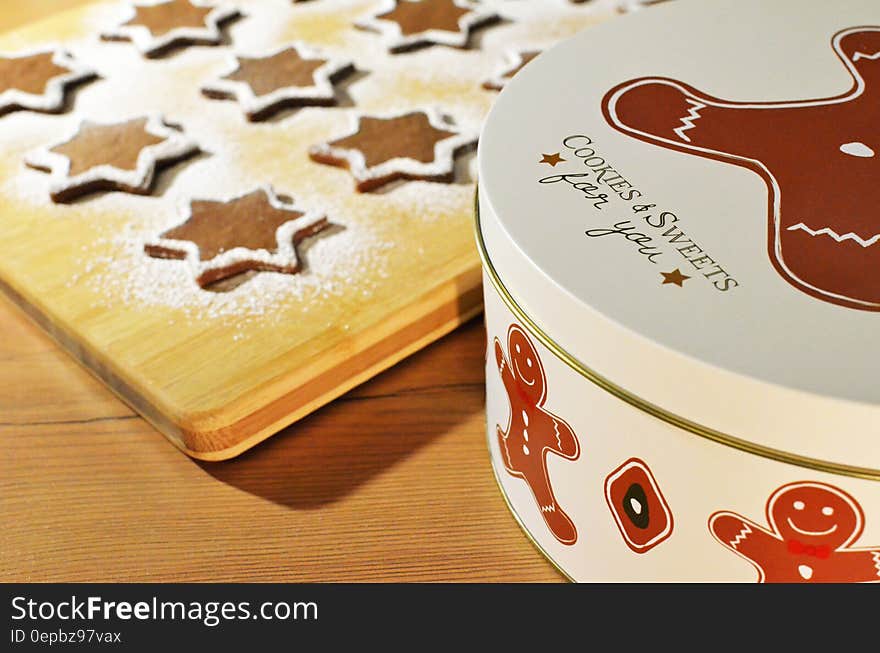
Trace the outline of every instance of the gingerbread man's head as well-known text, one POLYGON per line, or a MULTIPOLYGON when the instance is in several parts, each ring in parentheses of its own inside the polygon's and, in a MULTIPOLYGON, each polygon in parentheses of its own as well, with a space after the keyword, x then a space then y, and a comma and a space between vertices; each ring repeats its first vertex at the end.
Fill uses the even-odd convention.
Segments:
POLYGON ((864 525, 864 518, 861 508, 851 496, 836 487, 816 482, 796 482, 781 487, 771 496, 767 506, 768 521, 784 540, 799 540, 807 545, 826 546, 833 550, 849 545, 859 537, 864 525))
POLYGON ((511 325, 508 334, 508 349, 510 357, 512 370, 522 392, 537 405, 543 401, 546 389, 546 379, 544 369, 536 351, 531 341, 525 332, 519 326, 511 325))

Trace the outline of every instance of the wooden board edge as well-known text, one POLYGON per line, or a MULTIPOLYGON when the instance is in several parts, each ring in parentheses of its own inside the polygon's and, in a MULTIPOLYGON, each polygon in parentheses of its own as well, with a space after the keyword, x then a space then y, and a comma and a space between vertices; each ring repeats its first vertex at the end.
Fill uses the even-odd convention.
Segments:
POLYGON ((41 311, 5 279, 0 276, 0 292, 13 304, 22 310, 24 314, 86 370, 99 380, 118 397, 177 445, 182 435, 175 424, 163 414, 160 410, 134 390, 122 377, 109 368, 98 356, 76 340, 73 335, 53 322, 51 317, 41 311))
MULTIPOLYGON (((218 451, 195 451, 184 449, 187 454, 196 459, 211 462, 218 462, 234 458, 268 438, 380 373, 451 332, 460 326, 482 314, 482 291, 480 287, 474 291, 481 299, 466 312, 459 313, 453 318, 442 321, 437 326, 422 334, 404 346, 400 347, 400 331, 377 344, 377 349, 392 341, 396 343, 393 352, 377 359, 359 374, 350 377, 343 383, 338 384, 330 390, 316 397, 306 405, 290 413, 282 420, 267 427, 262 431, 247 438, 235 445, 218 451)), ((436 313, 441 316, 448 307, 441 307, 436 313)), ((425 316, 429 321, 432 316, 425 316)))
MULTIPOLYGON (((0 277, 0 293, 23 311, 25 315, 95 378, 190 457, 207 461, 221 461, 233 458, 450 332, 462 324, 482 313, 482 272, 478 261, 474 266, 429 291, 417 303, 422 306, 432 303, 432 298, 441 303, 426 313, 411 320, 413 304, 406 306, 383 322, 382 329, 391 333, 375 341, 353 358, 322 373, 319 378, 343 378, 310 394, 301 386, 289 391, 258 410, 243 416, 234 401, 217 411, 173 418, 167 415, 179 413, 170 406, 163 408, 158 400, 147 397, 103 356, 76 337, 75 333, 54 322, 50 313, 31 301, 7 280, 0 277), (214 439, 228 443, 225 447, 217 448, 214 439), (452 299, 441 300, 446 295, 452 295, 452 299)), ((97 1, 82 3, 61 11, 0 30, 0 36, 10 37, 21 31, 29 30, 68 14, 80 14, 97 1)))
POLYGON ((224 425, 216 428, 217 415, 206 415, 206 427, 199 426, 201 420, 180 425, 181 447, 191 457, 208 461, 221 461, 235 457, 393 365, 482 313, 482 269, 478 266, 435 288, 419 300, 420 305, 437 303, 432 309, 413 318, 413 305, 405 307, 364 334, 368 337, 378 333, 384 334, 354 356, 346 359, 315 377, 283 394, 257 410, 236 418, 227 418, 224 425), (444 301, 435 301, 437 296, 449 298, 444 301), (225 442, 227 446, 216 446, 225 442))
MULTIPOLYGON (((200 421, 183 418, 177 424, 163 410, 103 361, 99 353, 93 352, 76 339, 75 335, 57 324, 4 279, 0 278, 0 290, 63 349, 126 404, 143 417, 178 448, 192 458, 208 461, 219 461, 231 459, 446 334, 482 312, 482 273, 479 265, 429 291, 418 303, 429 303, 432 297, 447 295, 451 298, 414 320, 408 317, 407 306, 383 322, 381 330, 387 332, 391 324, 391 333, 378 339, 357 355, 328 370, 315 379, 290 391, 250 414, 234 418, 217 428, 201 428, 200 421)), ((218 424, 217 415, 204 415, 205 423, 218 424)), ((235 414, 226 408, 224 415, 235 414)))

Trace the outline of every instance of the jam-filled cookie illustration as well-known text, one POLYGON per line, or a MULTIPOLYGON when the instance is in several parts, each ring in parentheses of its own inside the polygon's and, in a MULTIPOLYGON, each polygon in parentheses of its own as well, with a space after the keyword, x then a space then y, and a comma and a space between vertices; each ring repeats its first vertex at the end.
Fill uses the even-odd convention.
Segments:
POLYGON ((668 538, 672 534, 674 522, 672 513, 651 471, 645 462, 637 458, 631 458, 609 474, 605 481, 605 497, 616 524, 627 546, 636 553, 644 554, 668 538))
POLYGON ((506 356, 501 342, 495 337, 494 346, 496 363, 508 396, 511 409, 510 419, 506 429, 496 426, 502 461, 508 473, 524 480, 531 489, 546 524, 558 541, 567 545, 573 545, 578 538, 575 525, 559 504, 555 496, 548 473, 547 456, 551 453, 569 460, 578 459, 580 451, 579 442, 572 428, 562 419, 543 408, 547 394, 547 382, 544 369, 535 347, 525 332, 516 325, 510 325, 507 343, 510 359, 506 356))
POLYGON ((766 505, 767 529, 733 512, 719 511, 709 517, 709 528, 714 537, 724 546, 750 562, 757 569, 759 582, 830 582, 880 582, 880 547, 858 548, 852 546, 860 536, 864 527, 864 512, 855 499, 841 489, 820 482, 796 482, 782 486, 771 495, 766 505))
MULTIPOLYGON (((767 252, 774 267, 787 282, 810 296, 845 307, 874 311, 880 310, 880 277, 876 273, 880 260, 880 223, 876 210, 880 197, 880 47, 880 26, 848 28, 833 35, 830 46, 853 81, 848 92, 824 98, 773 102, 732 101, 715 98, 677 79, 650 77, 629 80, 608 91, 601 104, 606 119, 616 130, 654 145, 747 168, 760 175, 768 188, 767 252)), ((804 74, 811 74, 809 66, 804 66, 804 74)))

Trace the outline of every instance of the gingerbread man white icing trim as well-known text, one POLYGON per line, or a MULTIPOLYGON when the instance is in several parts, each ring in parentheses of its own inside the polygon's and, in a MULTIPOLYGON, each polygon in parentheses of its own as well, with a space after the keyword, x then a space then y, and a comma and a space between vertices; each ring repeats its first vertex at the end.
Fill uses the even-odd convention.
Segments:
POLYGON ((48 80, 44 90, 41 94, 30 93, 16 88, 10 88, 0 93, 0 115, 19 109, 50 113, 56 113, 62 111, 65 106, 67 87, 97 77, 96 71, 81 64, 66 51, 54 48, 44 48, 37 50, 21 52, 14 54, 0 54, 2 58, 17 59, 27 58, 45 54, 53 53, 52 62, 57 66, 68 69, 68 73, 59 75, 48 80))
POLYGON ((64 140, 26 155, 25 164, 35 169, 50 173, 49 190, 51 197, 56 201, 64 201, 89 192, 93 188, 100 190, 110 188, 136 194, 147 194, 151 188, 157 165, 186 157, 198 151, 198 145, 179 130, 169 126, 160 114, 152 114, 146 117, 145 131, 155 136, 163 138, 162 142, 143 148, 138 154, 136 168, 132 170, 124 170, 107 164, 94 166, 79 174, 69 176, 71 161, 69 157, 50 150, 73 140, 88 126, 97 126, 123 124, 127 121, 116 123, 95 123, 84 119, 64 140))
MULTIPOLYGON (((875 136, 873 116, 880 115, 876 98, 877 75, 880 70, 880 26, 859 26, 840 31, 831 38, 832 51, 840 59, 853 83, 850 90, 837 96, 784 102, 733 102, 711 97, 675 79, 650 77, 627 81, 610 90, 603 101, 603 112, 611 126, 638 139, 667 148, 739 165, 757 172, 768 186, 770 233, 768 248, 772 263, 789 283, 810 295, 839 305, 880 312, 880 290, 868 270, 874 267, 873 253, 864 249, 880 231, 873 227, 870 211, 873 203, 862 196, 862 207, 856 211, 845 199, 836 214, 832 205, 816 211, 817 201, 801 203, 796 210, 791 207, 801 193, 788 192, 783 213, 783 185, 793 186, 793 180, 813 186, 802 173, 816 171, 815 163, 796 171, 791 164, 781 163, 783 153, 812 144, 820 136, 834 141, 822 141, 825 167, 834 166, 838 175, 861 180, 865 187, 845 190, 851 197, 870 192, 876 168, 876 149, 863 142, 875 136), (779 146, 776 142, 802 113, 802 118, 815 128, 811 137, 796 145, 779 146), (838 242, 851 241, 862 245, 862 251, 827 250, 816 237, 838 242), (667 122, 664 112, 680 107, 676 119, 667 122), (849 114, 832 117, 831 108, 849 114), (869 89, 865 79, 870 78, 873 90, 869 89), (785 175, 786 183, 780 182, 780 175, 785 175), (759 135, 750 140, 751 131, 759 135)), ((831 202, 836 196, 834 191, 823 194, 831 202)))
POLYGON ((496 424, 496 433, 502 461, 507 472, 525 481, 532 493, 547 527, 559 542, 566 545, 574 545, 578 536, 576 526, 560 505, 555 495, 547 467, 547 456, 551 453, 568 460, 576 460, 580 454, 580 446, 577 437, 569 424, 543 407, 547 396, 547 380, 543 365, 533 344, 524 330, 514 324, 509 327, 507 341, 509 360, 499 339, 494 338, 494 348, 497 367, 506 391, 510 407, 510 415, 505 430, 496 424))
MULTIPOLYGON (((327 59, 325 63, 315 70, 312 75, 313 84, 309 86, 301 86, 289 85, 263 95, 257 95, 247 81, 218 78, 201 86, 203 93, 210 96, 234 99, 241 107, 247 117, 251 120, 257 120, 274 108, 292 102, 300 101, 304 104, 330 104, 335 99, 334 78, 354 69, 351 61, 324 57, 321 53, 302 43, 292 43, 258 56, 261 58, 270 58, 292 48, 301 59, 327 59)), ((221 77, 237 72, 240 68, 240 57, 256 58, 257 55, 246 55, 238 53, 229 57, 229 67, 222 73, 221 77)))
POLYGON ((458 31, 454 32, 441 29, 429 29, 407 35, 403 34, 401 27, 396 21, 383 19, 381 17, 393 11, 398 5, 413 0, 384 0, 371 15, 358 21, 356 25, 361 28, 379 32, 387 42, 390 51, 396 52, 422 45, 435 44, 461 48, 466 47, 470 39, 472 30, 497 20, 499 15, 467 0, 452 0, 456 6, 470 11, 458 19, 458 31))
POLYGON ((241 15, 238 8, 225 4, 216 4, 202 0, 187 0, 195 7, 211 8, 205 19, 203 27, 175 27, 163 34, 154 36, 148 27, 141 25, 126 25, 125 23, 137 17, 137 7, 146 7, 171 3, 179 0, 144 0, 130 3, 130 13, 116 28, 102 33, 100 38, 110 41, 131 41, 141 54, 149 58, 160 56, 173 47, 186 44, 207 45, 216 45, 222 42, 223 36, 221 28, 222 24, 241 15))

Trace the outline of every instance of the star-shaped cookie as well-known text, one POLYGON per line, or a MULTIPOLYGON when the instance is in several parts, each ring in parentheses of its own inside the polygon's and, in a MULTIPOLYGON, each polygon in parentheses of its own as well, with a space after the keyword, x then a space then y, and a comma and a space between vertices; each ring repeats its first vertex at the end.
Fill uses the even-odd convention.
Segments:
POLYGON ((93 79, 97 76, 95 72, 79 64, 67 52, 51 49, 15 55, 0 55, 0 115, 21 109, 49 113, 56 113, 64 111, 67 87, 93 79))
POLYGON ((316 162, 348 168, 356 180, 358 192, 368 192, 397 179, 451 182, 454 176, 454 161, 456 153, 476 142, 476 135, 459 132, 445 122, 435 110, 418 110, 381 117, 355 115, 353 130, 344 137, 311 147, 308 154, 316 162))
POLYGON ((239 103, 249 121, 261 120, 285 107, 315 105, 332 105, 335 101, 334 81, 355 70, 350 62, 325 58, 309 51, 303 45, 293 44, 261 57, 231 57, 229 72, 219 79, 202 86, 202 93, 208 97, 219 99, 234 99, 239 103))
POLYGON ((478 5, 468 0, 384 0, 377 12, 358 22, 358 27, 379 32, 386 38, 390 52, 399 52, 425 45, 436 44, 462 48, 467 47, 472 29, 497 21, 499 17, 496 13, 483 9, 478 5))
POLYGON ((157 57, 178 46, 189 45, 219 45, 223 38, 221 31, 222 24, 239 16, 239 9, 226 5, 217 5, 200 0, 150 0, 139 4, 132 4, 132 16, 115 29, 102 34, 100 38, 110 41, 131 41, 145 57, 157 57))
POLYGON ((483 87, 488 90, 500 90, 521 70, 541 53, 541 50, 521 50, 517 51, 510 51, 505 56, 505 62, 494 75, 483 83, 483 87))
POLYGON ((188 261, 193 270, 196 281, 203 288, 215 283, 246 272, 266 271, 293 274, 301 271, 302 265, 296 248, 305 238, 315 235, 330 226, 326 217, 319 213, 300 210, 291 200, 279 198, 271 188, 265 187, 226 201, 204 200, 191 200, 183 222, 145 244, 144 251, 151 257, 188 261))
POLYGON ((51 174, 49 188, 51 200, 61 203, 91 192, 101 190, 116 190, 137 194, 150 194, 156 169, 197 153, 199 147, 179 130, 166 124, 160 116, 154 115, 110 124, 83 121, 72 135, 60 143, 27 155, 25 162, 28 166, 51 174))

